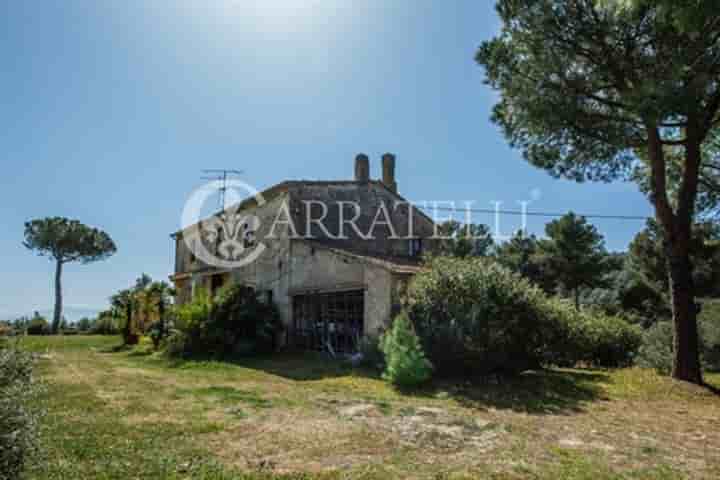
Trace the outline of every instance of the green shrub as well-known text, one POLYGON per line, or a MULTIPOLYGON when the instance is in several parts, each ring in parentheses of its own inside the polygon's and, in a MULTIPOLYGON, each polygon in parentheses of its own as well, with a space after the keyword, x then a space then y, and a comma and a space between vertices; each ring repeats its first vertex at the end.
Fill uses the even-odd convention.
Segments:
POLYGON ((623 269, 614 271, 605 276, 604 287, 586 291, 582 297, 582 305, 601 310, 607 315, 620 316, 632 323, 638 324, 644 328, 648 328, 660 318, 668 318, 671 314, 667 300, 661 289, 649 282, 643 275, 635 271, 626 264, 623 269))
POLYGON ((154 350, 156 350, 160 347, 161 343, 166 337, 168 334, 166 322, 162 321, 154 321, 150 326, 148 330, 148 336, 152 342, 154 350))
POLYGON ((114 320, 111 316, 99 316, 96 320, 91 323, 90 329, 90 333, 97 335, 116 335, 120 333, 118 328, 114 320))
POLYGON ((702 305, 702 309, 698 319, 701 343, 702 350, 701 350, 704 367, 711 371, 720 371, 720 302, 715 300, 706 302, 702 305))
MULTIPOLYGON (((644 367, 653 368, 663 375, 671 372, 674 354, 673 345, 673 325, 671 321, 662 321, 654 325, 646 331, 643 337, 643 343, 639 353, 638 364, 644 367)), ((705 302, 698 318, 698 323, 701 360, 704 368, 711 371, 720 371, 720 304, 715 302, 705 302)))
POLYGON ((270 353, 276 349, 278 335, 282 332, 283 328, 279 313, 274 304, 260 301, 254 289, 241 285, 230 285, 219 292, 213 306, 211 328, 217 339, 223 343, 225 353, 249 354, 270 353))
POLYGON ((4 323, 0 323, 0 337, 10 336, 14 331, 14 330, 11 325, 8 324, 3 322, 4 323))
MULTIPOLYGON (((219 355, 247 355, 273 352, 276 347, 276 341, 283 328, 278 311, 274 305, 261 302, 253 289, 242 285, 230 285, 219 292, 214 300, 206 292, 200 288, 192 301, 176 308, 176 326, 183 334, 184 353, 219 355)), ((180 337, 173 340, 175 349, 180 346, 180 337)))
POLYGON ((642 331, 640 327, 631 324, 619 317, 600 314, 586 314, 586 320, 582 323, 582 327, 588 347, 583 358, 578 359, 593 366, 616 368, 629 366, 633 364, 636 355, 642 343, 642 331))
POLYGON ((545 310, 547 298, 542 291, 527 280, 494 262, 484 258, 458 259, 437 256, 429 261, 426 269, 415 276, 408 289, 407 309, 426 353, 439 374, 469 376, 496 373, 515 373, 540 366, 545 342, 544 333, 549 319, 545 310))
POLYGON ((432 365, 425 356, 420 342, 406 313, 402 313, 395 318, 390 330, 382 337, 381 346, 385 359, 386 368, 382 375, 384 379, 398 386, 405 387, 413 387, 428 381, 432 374, 432 365))
POLYGON ((175 357, 180 357, 190 352, 190 349, 188 345, 188 337, 182 330, 171 330, 164 341, 164 351, 168 356, 175 357))
POLYGON ((673 327, 672 322, 666 321, 656 323, 646 330, 643 335, 643 343, 640 349, 637 362, 639 366, 655 369, 659 373, 665 375, 669 375, 672 369, 673 353, 673 327))
POLYGON ((32 359, 29 354, 22 351, 15 345, 11 345, 5 348, 0 348, 0 480, 19 478, 27 459, 37 452, 37 430, 38 412, 31 407, 33 399, 37 393, 37 386, 33 377, 32 359))
POLYGON ((168 340, 168 344, 172 344, 172 348, 168 348, 167 354, 176 354, 199 353, 209 342, 207 332, 212 310, 212 299, 205 288, 197 288, 194 293, 192 300, 184 304, 176 306, 174 310, 175 324, 178 332, 173 332, 168 340), (175 334, 180 332, 182 335, 175 334))
POLYGON ((83 317, 77 322, 76 327, 77 329, 82 332, 89 332, 91 328, 93 322, 94 321, 87 317, 83 317))
POLYGON ((551 320, 547 322, 546 341, 543 358, 545 363, 560 366, 571 367, 580 364, 599 367, 624 367, 632 364, 642 343, 642 329, 619 317, 607 315, 600 311, 584 310, 579 311, 567 301, 556 299, 549 299, 546 313, 551 320))
POLYGON ((188 331, 196 329, 202 329, 204 322, 208 322, 212 309, 212 299, 206 289, 200 287, 195 290, 191 301, 177 306, 175 309, 176 327, 184 331, 188 331))
POLYGON ((42 317, 39 316, 32 319, 27 327, 27 335, 45 335, 50 334, 50 327, 47 321, 42 317))
POLYGON ((409 287, 407 302, 410 316, 426 353, 441 375, 463 375, 512 374, 546 365, 574 366, 579 363, 607 367, 625 366, 631 364, 641 342, 641 330, 618 317, 576 309, 566 301, 548 297, 544 292, 521 277, 489 259, 457 259, 438 257, 430 260, 425 270, 416 276, 409 287))

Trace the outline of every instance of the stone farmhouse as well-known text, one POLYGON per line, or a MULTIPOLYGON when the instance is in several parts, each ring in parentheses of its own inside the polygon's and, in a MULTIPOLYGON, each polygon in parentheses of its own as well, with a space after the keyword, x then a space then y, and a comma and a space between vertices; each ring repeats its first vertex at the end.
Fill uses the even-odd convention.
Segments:
POLYGON ((275 302, 286 327, 285 342, 310 349, 331 349, 337 352, 352 352, 363 335, 379 334, 400 308, 400 295, 409 280, 420 268, 420 255, 433 248, 434 222, 399 194, 395 176, 395 155, 382 155, 382 180, 370 179, 370 163, 367 155, 359 154, 355 160, 353 180, 308 181, 304 180, 282 182, 173 234, 175 242, 175 273, 170 277, 176 286, 178 303, 187 302, 199 285, 213 293, 229 282, 240 283, 253 288, 262 299, 275 302))

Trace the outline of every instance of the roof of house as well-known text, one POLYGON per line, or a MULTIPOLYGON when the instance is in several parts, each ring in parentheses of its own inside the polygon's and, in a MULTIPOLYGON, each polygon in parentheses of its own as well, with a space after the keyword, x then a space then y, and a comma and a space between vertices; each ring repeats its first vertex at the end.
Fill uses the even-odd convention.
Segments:
MULTIPOLYGON (((257 204, 257 197, 261 197, 265 203, 270 201, 282 193, 286 193, 292 190, 302 189, 304 187, 320 187, 372 185, 382 188, 397 198, 398 201, 409 204, 410 202, 397 192, 388 188, 381 180, 369 180, 365 182, 353 180, 287 180, 267 188, 261 191, 256 195, 245 199, 229 208, 234 208, 241 210, 257 204)), ((434 224, 433 220, 420 209, 413 209, 423 217, 434 224)), ((172 238, 182 233, 182 231, 193 226, 191 225, 171 234, 172 238)), ((208 216, 207 218, 220 215, 224 210, 221 210, 212 215, 208 216)))
POLYGON ((388 270, 394 273, 405 274, 414 274, 418 272, 422 269, 422 263, 420 258, 395 256, 373 252, 365 251, 356 248, 345 246, 339 247, 325 242, 321 240, 299 239, 298 241, 309 244, 314 247, 326 250, 338 255, 343 256, 366 263, 379 266, 388 270))

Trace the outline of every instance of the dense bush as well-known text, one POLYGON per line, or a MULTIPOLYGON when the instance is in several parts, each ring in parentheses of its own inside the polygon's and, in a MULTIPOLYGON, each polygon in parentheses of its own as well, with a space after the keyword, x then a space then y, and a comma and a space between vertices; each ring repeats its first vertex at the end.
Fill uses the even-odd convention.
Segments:
POLYGON ((638 365, 647 368, 654 368, 658 373, 667 375, 671 372, 673 356, 673 327, 671 322, 666 321, 656 323, 646 330, 643 335, 643 343, 640 349, 638 357, 638 365))
POLYGON ((699 328, 700 332, 702 360, 706 369, 713 371, 720 371, 720 303, 716 300, 706 302, 702 305, 702 309, 699 318, 699 328))
POLYGON ((12 334, 14 330, 12 326, 8 324, 3 322, 4 323, 0 323, 0 337, 8 336, 12 334))
POLYGON ((385 361, 384 379, 398 386, 405 387, 417 386, 429 380, 432 374, 432 365, 425 356, 420 342, 406 313, 401 313, 394 321, 389 331, 382 337, 381 346, 385 361))
POLYGON ((601 311, 578 310, 564 300, 550 299, 545 307, 545 313, 550 320, 547 324, 546 339, 543 358, 544 363, 567 367, 579 364, 601 367, 624 367, 632 364, 642 343, 642 331, 640 327, 631 324, 619 317, 607 315, 601 311))
POLYGON ((622 269, 614 271, 606 276, 604 287, 586 291, 581 300, 583 305, 604 311, 607 315, 620 316, 631 322, 647 328, 660 319, 670 317, 671 314, 666 295, 639 273, 624 265, 622 269))
POLYGON ((488 259, 455 259, 444 257, 436 257, 428 262, 426 269, 415 277, 408 291, 407 308, 425 352, 439 373, 445 375, 484 375, 492 373, 512 374, 546 364, 573 365, 580 362, 590 365, 614 367, 630 364, 641 341, 640 330, 619 318, 577 310, 566 302, 549 298, 538 288, 516 274, 488 259))
POLYGON ((242 285, 230 285, 220 291, 218 295, 213 299, 200 288, 192 301, 176 308, 177 327, 184 335, 177 335, 171 340, 174 345, 170 350, 182 350, 187 353, 218 355, 245 355, 272 352, 276 347, 276 340, 283 327, 275 305, 261 302, 253 289, 242 285), (183 348, 178 344, 184 342, 183 348))
POLYGON ((36 452, 37 424, 37 412, 31 408, 32 401, 38 390, 33 378, 32 363, 31 356, 13 345, 4 348, 0 347, 0 480, 19 478, 20 473, 28 458, 36 452))
POLYGON ((548 300, 541 290, 516 274, 490 260, 478 258, 460 260, 447 257, 436 257, 429 261, 426 270, 416 275, 409 288, 407 308, 427 355, 440 374, 467 375, 505 372, 512 373, 540 366, 542 359, 544 340, 543 334, 548 318, 543 309, 548 300))
POLYGON ((584 352, 584 356, 580 356, 578 360, 592 366, 609 367, 613 368, 631 366, 642 343, 642 331, 640 327, 630 324, 622 318, 599 313, 597 314, 588 314, 581 327, 588 347, 584 352))
POLYGON ((116 335, 119 333, 119 329, 114 320, 111 316, 100 316, 90 324, 90 334, 101 335, 116 335))
POLYGON ((29 323, 26 330, 27 334, 32 335, 43 335, 50 334, 50 327, 47 321, 42 317, 38 316, 33 318, 29 323))
POLYGON ((90 318, 86 317, 82 317, 76 324, 76 328, 80 331, 83 332, 89 332, 93 322, 90 318))
MULTIPOLYGON (((673 352, 673 326, 671 321, 661 321, 649 328, 643 335, 643 343, 638 358, 638 364, 644 367, 652 368, 663 374, 669 374, 672 368, 673 352)), ((707 302, 703 305, 698 321, 701 360, 705 369, 712 371, 720 371, 720 303, 712 302, 707 302)))
POLYGON ((182 356, 190 352, 188 339, 186 334, 182 331, 177 329, 172 329, 164 340, 164 350, 166 354, 172 357, 182 356))
POLYGON ((159 348, 162 342, 167 336, 169 334, 166 322, 164 321, 154 321, 150 326, 147 333, 152 343, 155 350, 159 348))

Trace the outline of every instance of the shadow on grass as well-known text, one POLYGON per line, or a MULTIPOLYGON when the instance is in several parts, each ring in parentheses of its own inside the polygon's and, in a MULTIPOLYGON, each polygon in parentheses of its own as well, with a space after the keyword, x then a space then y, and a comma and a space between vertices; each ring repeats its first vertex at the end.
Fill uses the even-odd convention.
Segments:
MULTIPOLYGON (((206 355, 195 355, 180 357, 167 357, 166 361, 169 368, 215 368, 224 366, 228 367, 235 366, 255 370, 272 375, 296 381, 312 381, 347 376, 360 371, 341 360, 310 352, 283 352, 270 355, 227 357, 222 357, 206 355)), ((372 376, 372 372, 362 372, 363 376, 372 376)))
MULTIPOLYGON (((610 374, 602 371, 564 370, 539 370, 526 372, 516 377, 502 378, 499 382, 482 379, 437 380, 420 389, 399 389, 400 393, 407 396, 431 398, 450 398, 467 407, 481 409, 508 409, 513 411, 536 414, 559 414, 583 411, 585 403, 607 399, 603 387, 611 381, 610 374)), ((379 371, 355 368, 346 363, 317 354, 307 353, 288 353, 270 357, 233 360, 232 363, 296 381, 311 381, 352 375, 373 379, 380 379, 379 371)))
POLYGON ((129 357, 145 357, 151 355, 157 351, 147 346, 137 345, 117 344, 119 345, 115 345, 97 349, 97 353, 105 354, 124 353, 129 357))
POLYGON ((97 349, 97 353, 111 353, 128 352, 132 351, 133 347, 132 345, 123 344, 120 344, 97 349))
MULTIPOLYGON (((583 411, 585 403, 609 399, 604 393, 603 385, 610 383, 610 374, 596 371, 566 370, 539 370, 526 372, 514 378, 507 378, 497 383, 480 383, 445 386, 449 395, 463 406, 482 409, 494 408, 534 414, 557 414, 578 412, 583 411)), ((440 384, 434 387, 437 393, 438 388, 443 388, 440 384)))
MULTIPOLYGON (((501 409, 534 414, 566 414, 582 411, 588 402, 607 400, 603 387, 611 382, 610 373, 594 370, 551 369, 526 372, 516 377, 505 377, 499 381, 488 379, 438 379, 423 388, 397 391, 402 394, 411 397, 433 399, 451 399, 468 408, 483 409, 501 409)), ((208 356, 196 356, 180 358, 166 358, 163 362, 164 368, 173 368, 209 370, 240 367, 299 382, 338 378, 352 376, 375 380, 380 378, 379 371, 353 367, 347 362, 316 353, 300 352, 284 352, 267 356, 226 358, 220 359, 208 356)), ((131 351, 128 356, 143 356, 131 351)))
MULTIPOLYGON (((440 379, 433 381, 430 385, 417 389, 398 389, 399 393, 407 396, 431 398, 451 398, 466 407, 480 409, 506 409, 519 412, 538 414, 551 414, 570 413, 583 411, 585 403, 607 399, 603 386, 611 381, 610 374, 600 371, 566 370, 539 370, 526 372, 516 377, 507 377, 500 379, 456 379, 452 380, 440 379)), ((380 379, 379 372, 368 369, 353 368, 347 364, 316 355, 308 354, 300 356, 296 355, 283 358, 272 357, 267 359, 239 362, 244 366, 298 381, 316 380, 354 375, 371 379, 380 379)))
POLYGON ((288 352, 262 358, 249 358, 233 360, 233 362, 246 368, 261 370, 267 373, 296 381, 312 381, 356 375, 372 377, 372 372, 352 367, 348 362, 318 353, 308 352, 288 352))

